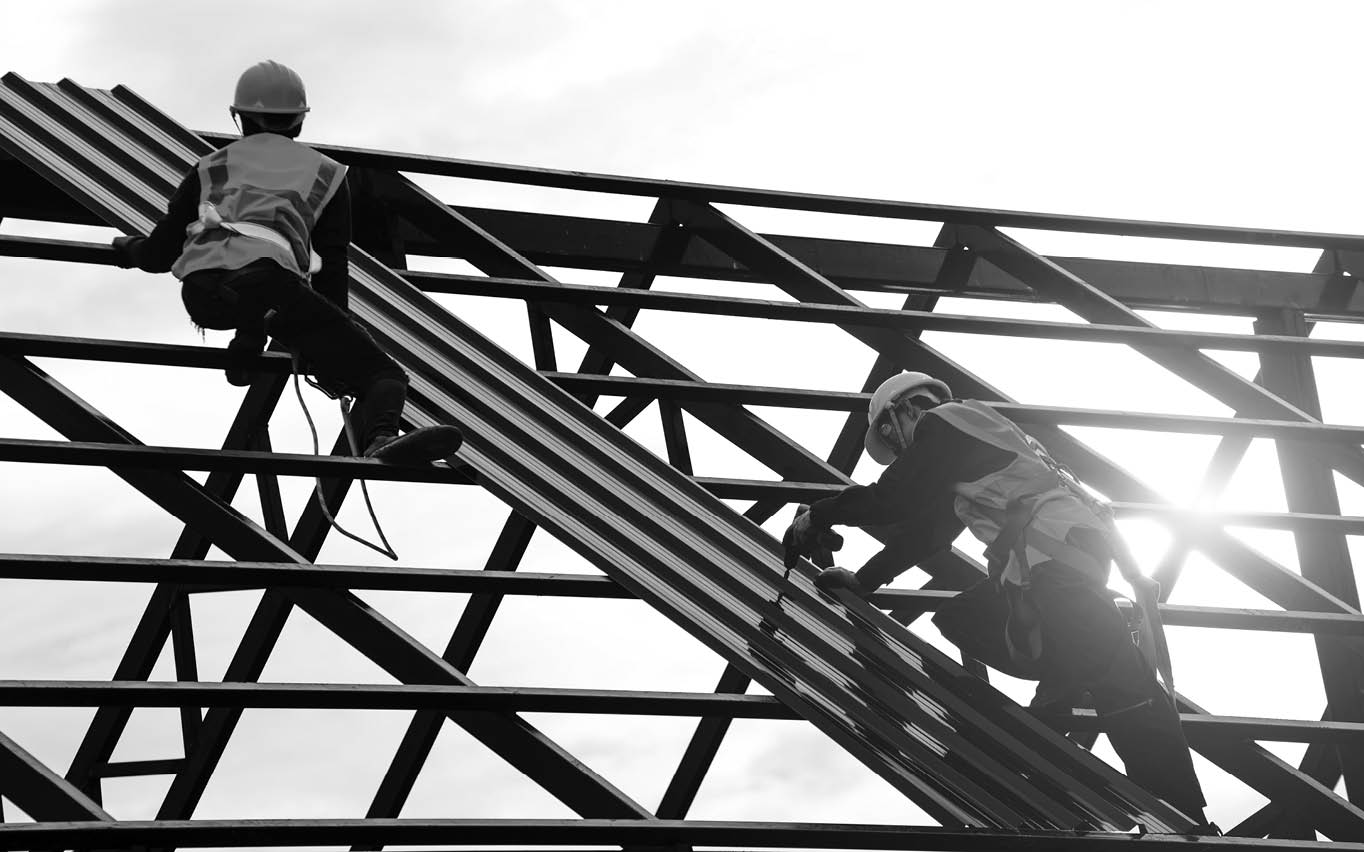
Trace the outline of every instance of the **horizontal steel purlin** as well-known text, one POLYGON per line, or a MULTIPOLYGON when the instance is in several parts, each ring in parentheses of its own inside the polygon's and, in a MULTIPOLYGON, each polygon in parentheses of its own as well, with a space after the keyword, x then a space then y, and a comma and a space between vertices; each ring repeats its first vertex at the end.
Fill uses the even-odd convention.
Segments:
MULTIPOLYGON (((0 461, 164 470, 202 470, 301 476, 348 476, 356 479, 457 484, 472 484, 473 480, 463 471, 440 466, 398 466, 372 460, 241 451, 133 446, 88 442, 71 442, 0 439, 0 461)), ((1364 534, 1364 517, 1265 512, 1217 512, 1185 509, 1167 504, 1115 502, 1110 505, 1119 517, 1152 517, 1182 528, 1195 530, 1239 526, 1292 530, 1338 529, 1349 534, 1364 534)), ((836 494, 843 486, 825 483, 695 477, 696 482, 723 499, 777 499, 788 503, 805 502, 836 494)))
MULTIPOLYGON (((1262 308, 1308 310, 1313 316, 1350 321, 1364 319, 1364 290, 1354 278, 1322 273, 1290 273, 1081 258, 1053 258, 1057 263, 1130 306, 1244 315, 1262 308)), ((722 280, 761 281, 703 242, 691 241, 688 258, 677 264, 659 263, 653 248, 662 238, 654 225, 461 207, 451 207, 502 238, 535 262, 551 266, 722 280), (627 239, 624 245, 602 228, 616 229, 627 239)), ((946 259, 946 249, 767 235, 771 240, 848 290, 946 295, 970 299, 1036 301, 1032 291, 1009 275, 988 265, 978 265, 967 279, 946 287, 937 279, 946 259)), ((0 235, 0 255, 71 262, 113 264, 114 257, 107 244, 43 238, 0 235)), ((414 229, 405 247, 409 254, 459 255, 414 229)))
POLYGON ((471 473, 442 463, 395 464, 369 458, 200 448, 165 447, 93 442, 16 439, 0 439, 0 461, 182 471, 195 470, 310 477, 367 479, 404 482, 472 484, 471 473))
POLYGON ((968 852, 1118 852, 1135 848, 1207 852, 1222 850, 1254 850, 1258 852, 1305 852, 1309 850, 1364 852, 1364 843, 1269 840, 1175 834, 1139 834, 1062 831, 962 829, 894 825, 628 820, 313 819, 309 820, 260 820, 128 821, 93 827, 69 823, 0 825, 0 848, 177 846, 181 847, 238 846, 306 846, 350 844, 482 846, 503 848, 623 846, 627 848, 693 846, 716 848, 780 848, 955 851, 968 852))
POLYGON ((365 684, 252 683, 117 681, 60 681, 0 680, 0 706, 71 707, 122 704, 144 707, 220 707, 462 711, 467 712, 516 712, 677 716, 725 716, 737 718, 796 720, 801 718, 774 697, 757 695, 514 687, 486 687, 414 684, 379 685, 365 684))
MULTIPOLYGON (((1352 444, 1364 443, 1364 426, 1336 425, 1290 421, 1164 414, 990 402, 991 407, 1021 424, 1037 423, 1134 429, 1192 434, 1217 434, 1304 440, 1336 440, 1352 444)), ((870 394, 625 376, 604 376, 544 371, 543 376, 574 393, 590 392, 602 396, 623 396, 839 411, 858 412, 865 409, 870 394)), ((0 333, 0 351, 33 356, 216 369, 223 369, 231 363, 227 350, 218 348, 9 333, 0 333)), ((252 360, 253 368, 263 372, 288 373, 292 360, 280 353, 266 352, 252 360)))
MULTIPOLYGON (((425 291, 524 300, 535 304, 560 302, 576 304, 621 306, 641 309, 867 327, 1140 346, 1261 352, 1292 351, 1323 357, 1364 359, 1364 343, 1346 340, 1328 340, 1282 335, 1253 335, 1218 332, 1202 332, 1116 324, 1062 322, 986 317, 925 311, 882 309, 851 305, 824 305, 626 288, 559 283, 550 284, 530 279, 403 271, 404 277, 425 291)), ((14 350, 22 354, 47 354, 43 352, 14 350)))
POLYGON ((1364 343, 1347 340, 1328 340, 1286 336, 1202 332, 1108 324, 996 318, 925 311, 881 309, 855 305, 798 303, 747 298, 569 284, 545 284, 521 279, 476 277, 450 273, 403 272, 404 277, 427 292, 594 305, 620 305, 653 310, 860 327, 1105 343, 1120 345, 1258 352, 1288 350, 1326 357, 1364 358, 1364 343))
MULTIPOLYGON (((467 472, 438 465, 398 466, 370 459, 189 448, 167 448, 103 443, 0 439, 0 461, 80 465, 155 470, 202 470, 318 477, 322 476, 412 482, 440 482, 452 484, 473 484, 467 472)), ((1338 529, 1350 534, 1364 534, 1364 517, 1262 512, 1209 512, 1188 510, 1169 505, 1113 502, 1114 513, 1124 517, 1151 516, 1182 527, 1205 528, 1248 526, 1291 530, 1338 529)), ((723 499, 780 499, 790 502, 808 501, 836 493, 844 486, 824 483, 729 479, 695 476, 696 482, 723 499)))
MULTIPOLYGON (((110 681, 60 681, 0 680, 0 707, 72 707, 120 704, 142 707, 212 707, 470 711, 711 717, 781 720, 798 720, 802 718, 773 697, 746 694, 567 689, 558 688, 345 684, 110 681)), ((1196 743, 1204 737, 1293 742, 1356 742, 1364 738, 1364 724, 1310 720, 1216 716, 1188 712, 1180 715, 1188 736, 1196 743)), ((1064 723, 1071 730, 1106 730, 1106 722, 1089 711, 1075 711, 1064 723)))
MULTIPOLYGON (((235 561, 219 561, 18 554, 0 554, 0 577, 29 579, 125 582, 167 582, 185 586, 186 593, 286 586, 306 586, 483 594, 634 599, 633 595, 606 576, 392 566, 328 565, 235 561)), ((1364 635, 1364 614, 1270 610, 1161 604, 1161 612, 1166 625, 1211 628, 1349 635, 1364 635)), ((935 611, 942 602, 956 595, 956 591, 885 588, 874 593, 869 600, 886 610, 912 605, 927 611, 935 611)), ((1129 605, 1120 599, 1120 608, 1129 605)))

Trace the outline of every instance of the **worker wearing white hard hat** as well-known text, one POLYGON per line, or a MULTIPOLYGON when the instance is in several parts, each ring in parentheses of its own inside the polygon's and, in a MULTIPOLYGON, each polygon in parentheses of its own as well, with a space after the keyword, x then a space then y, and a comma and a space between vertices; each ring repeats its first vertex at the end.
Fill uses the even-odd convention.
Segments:
MULTIPOLYGON (((1033 708, 1044 719, 1059 720, 1087 693, 1102 716, 1111 716, 1108 737, 1134 780, 1202 824, 1204 799, 1173 704, 1132 638, 1127 623, 1106 589, 1111 562, 1121 543, 1101 505, 1033 437, 980 401, 954 399, 947 384, 925 373, 907 372, 889 378, 870 396, 865 446, 872 459, 888 467, 874 485, 854 485, 813 504, 795 519, 787 535, 797 548, 838 524, 890 530, 885 546, 857 571, 829 567, 816 578, 816 586, 831 594, 853 593, 864 597, 907 570, 948 549, 965 529, 985 544, 990 576, 944 605, 935 620, 943 634, 975 658, 1012 675, 1040 681, 1033 708)), ((1118 560, 1125 579, 1149 593, 1149 582, 1125 560, 1118 560)), ((1170 683, 1168 665, 1161 670, 1170 683)))
POLYGON ((269 59, 251 66, 240 75, 229 110, 242 129, 242 138, 202 157, 184 178, 170 201, 167 213, 148 236, 117 237, 113 244, 120 265, 152 272, 173 272, 182 282, 181 296, 191 320, 201 329, 236 330, 227 350, 235 355, 226 377, 235 386, 253 382, 251 364, 270 336, 285 345, 330 394, 356 397, 356 452, 397 461, 426 461, 447 456, 458 445, 459 431, 451 425, 424 432, 418 443, 398 434, 407 391, 407 374, 348 313, 349 249, 352 235, 347 166, 295 140, 310 109, 303 81, 293 69, 269 59))

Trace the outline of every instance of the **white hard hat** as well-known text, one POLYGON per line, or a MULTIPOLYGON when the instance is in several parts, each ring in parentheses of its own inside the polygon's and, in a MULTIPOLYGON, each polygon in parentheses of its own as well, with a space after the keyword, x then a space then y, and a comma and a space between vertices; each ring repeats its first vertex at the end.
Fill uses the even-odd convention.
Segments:
POLYGON ((932 396, 941 403, 951 399, 952 393, 947 384, 923 372, 905 372, 889 378, 878 387, 870 399, 868 413, 868 427, 864 441, 867 452, 877 463, 885 465, 893 461, 896 456, 894 449, 880 436, 876 421, 900 398, 919 392, 932 396))
POLYGON ((283 64, 270 60, 258 63, 245 70, 238 80, 231 108, 233 112, 272 116, 277 115, 293 119, 295 123, 301 122, 304 114, 310 111, 303 82, 297 73, 283 64))

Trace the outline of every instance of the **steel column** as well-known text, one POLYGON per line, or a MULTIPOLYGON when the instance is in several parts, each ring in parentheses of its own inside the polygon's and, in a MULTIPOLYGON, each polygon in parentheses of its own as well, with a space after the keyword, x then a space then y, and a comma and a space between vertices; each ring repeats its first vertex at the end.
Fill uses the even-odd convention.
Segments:
MULTIPOLYGON (((1275 443, 1289 511, 1339 515, 1341 511, 1330 467, 1322 463, 1309 445, 1281 440, 1275 443)), ((1359 609, 1359 594, 1345 535, 1323 532, 1294 534, 1302 575, 1355 609, 1359 609)), ((1359 659, 1327 636, 1316 640, 1322 675, 1332 717, 1339 721, 1364 722, 1364 669, 1359 659)), ((1314 370, 1310 358, 1263 355, 1262 366, 1266 387, 1292 402, 1316 420, 1321 417, 1314 370)), ((1342 744, 1337 747, 1350 801, 1358 804, 1364 801, 1364 748, 1342 744)), ((1301 312, 1265 313, 1256 321, 1256 332, 1307 335, 1308 328, 1301 312)))

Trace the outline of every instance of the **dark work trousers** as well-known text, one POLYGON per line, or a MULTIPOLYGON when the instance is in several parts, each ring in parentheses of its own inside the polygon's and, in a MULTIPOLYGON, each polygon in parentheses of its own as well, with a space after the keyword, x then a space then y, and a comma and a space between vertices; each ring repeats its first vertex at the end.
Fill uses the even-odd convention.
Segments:
POLYGON ((1088 692, 1112 745, 1133 781, 1201 823, 1205 802, 1176 710, 1132 640, 1127 622, 1107 591, 1063 564, 1053 562, 1034 567, 1031 597, 1039 610, 1042 629, 1042 676, 1031 708, 1040 718, 1061 729, 1060 719, 1088 692))
POLYGON ((361 453, 378 434, 397 434, 407 388, 407 375, 364 329, 332 303, 311 289, 303 280, 272 261, 262 260, 236 270, 202 270, 188 274, 182 283, 182 299, 192 322, 203 328, 238 331, 228 348, 235 352, 259 354, 267 338, 266 314, 273 310, 267 333, 288 348, 323 386, 355 396, 358 401, 351 417, 361 453))

